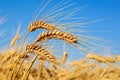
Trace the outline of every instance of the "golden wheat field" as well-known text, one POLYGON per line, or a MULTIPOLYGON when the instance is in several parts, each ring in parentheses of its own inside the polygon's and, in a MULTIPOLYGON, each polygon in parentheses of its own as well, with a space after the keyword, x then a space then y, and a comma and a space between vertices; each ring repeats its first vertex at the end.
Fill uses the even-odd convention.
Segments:
MULTIPOLYGON (((120 80, 120 55, 112 55, 106 56, 99 54, 96 52, 94 52, 94 49, 98 47, 100 45, 99 41, 103 41, 97 37, 93 37, 83 34, 80 33, 84 32, 88 32, 77 27, 86 24, 90 22, 81 23, 79 22, 79 18, 73 16, 82 9, 77 7, 74 8, 75 4, 74 3, 70 4, 69 5, 69 0, 67 1, 61 2, 56 5, 52 7, 47 11, 43 13, 42 12, 50 3, 50 1, 45 2, 34 17, 26 29, 26 32, 23 33, 19 31, 19 26, 10 43, 9 46, 4 49, 0 49, 0 80, 120 80), (75 49, 79 51, 78 55, 84 55, 84 57, 83 58, 75 59, 74 60, 69 57, 71 55, 75 58, 77 56, 72 55, 73 54, 77 52, 73 50, 75 49), (36 31, 40 31, 36 38, 32 38, 31 34, 33 37, 36 31), (63 51, 60 52, 60 50, 55 48, 58 47, 62 45, 63 51), (70 52, 67 48, 68 46, 72 51, 72 54, 68 53, 70 52), (60 53, 60 55, 54 54, 55 53, 53 52, 60 53), (54 40, 62 42, 61 43, 57 42, 54 40), (98 41, 98 43, 97 42, 93 41, 98 41)), ((4 24, 6 24, 7 18, 3 16, 4 17, 0 17, 0 27, 4 24)))

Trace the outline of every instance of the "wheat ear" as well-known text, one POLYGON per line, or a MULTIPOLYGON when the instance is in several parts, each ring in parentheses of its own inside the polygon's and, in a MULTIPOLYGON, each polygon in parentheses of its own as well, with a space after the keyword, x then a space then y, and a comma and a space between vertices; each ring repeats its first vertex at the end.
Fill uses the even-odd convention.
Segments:
POLYGON ((26 46, 26 51, 30 53, 32 53, 33 51, 33 53, 38 55, 40 59, 47 60, 49 62, 51 62, 58 65, 59 64, 60 64, 54 56, 43 48, 39 46, 34 44, 31 44, 26 46))
POLYGON ((47 23, 42 20, 38 21, 36 21, 30 24, 29 28, 28 26, 28 31, 31 32, 35 31, 35 30, 39 29, 43 28, 41 29, 46 29, 51 31, 56 30, 56 27, 53 25, 49 23, 47 23))
POLYGON ((58 39, 64 40, 65 41, 71 44, 76 44, 78 40, 79 39, 70 34, 69 33, 55 30, 54 31, 50 31, 42 32, 38 37, 35 42, 36 43, 42 41, 48 40, 53 38, 58 39))
POLYGON ((90 53, 92 54, 87 54, 86 57, 89 58, 94 59, 100 62, 106 62, 106 61, 102 56, 95 54, 90 53))

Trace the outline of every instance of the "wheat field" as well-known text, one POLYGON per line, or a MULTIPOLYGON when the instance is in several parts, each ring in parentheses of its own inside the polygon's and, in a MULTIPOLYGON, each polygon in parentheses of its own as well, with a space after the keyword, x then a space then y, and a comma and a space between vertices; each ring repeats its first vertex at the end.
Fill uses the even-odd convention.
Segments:
MULTIPOLYGON (((77 13, 79 10, 78 8, 71 8, 71 6, 74 6, 72 2, 72 4, 68 4, 67 5, 68 1, 65 1, 62 5, 58 4, 57 3, 57 7, 55 7, 46 12, 39 18, 37 17, 40 15, 36 15, 34 18, 34 22, 33 20, 29 25, 26 34, 28 35, 21 35, 18 29, 15 35, 11 41, 8 49, 1 50, 0 53, 0 80, 120 80, 120 63, 119 65, 120 59, 120 55, 108 56, 101 55, 95 52, 94 52, 93 48, 95 48, 100 44, 98 43, 94 43, 94 40, 99 40, 95 37, 93 37, 81 34, 77 34, 75 33, 80 33, 81 29, 77 29, 74 27, 79 26, 83 24, 78 22, 78 18, 73 18, 74 16, 73 15, 77 13), (85 55, 84 58, 77 60, 73 60, 68 56, 72 55, 65 49, 69 46, 73 46, 76 49, 80 51, 79 55, 85 55), (61 56, 52 53, 57 46, 63 46, 63 53, 61 53, 61 56), (52 43, 54 42, 54 38, 56 40, 60 40, 65 43, 61 44, 55 43, 56 45, 52 48, 48 50, 49 49, 45 47, 47 46, 52 47, 52 45, 49 45, 49 41, 53 41, 52 43), (43 29, 38 36, 37 34, 37 38, 35 38, 30 41, 26 41, 30 39, 31 38, 27 36, 35 33, 32 32, 38 31, 43 29), (68 11, 64 12, 62 11, 67 9, 70 8, 68 11), (20 44, 18 44, 18 40, 21 40, 20 44), (69 13, 68 16, 64 14, 69 13), (66 44, 70 45, 66 46, 66 44), (62 6, 65 5, 64 7, 62 6), (58 19, 57 21, 55 20, 58 19), (71 21, 68 20, 73 20, 71 21)), ((3 23, 4 25, 6 20, 7 21, 6 17, 1 17, 0 20, 0 25, 1 27, 3 23)), ((40 11, 38 14, 44 9, 51 2, 47 1, 44 5, 39 11, 40 11)), ((72 54, 74 54, 75 53, 73 49, 72 54)), ((60 50, 56 50, 56 52, 59 51, 60 50)), ((77 56, 73 56, 71 57, 75 57, 77 56)))

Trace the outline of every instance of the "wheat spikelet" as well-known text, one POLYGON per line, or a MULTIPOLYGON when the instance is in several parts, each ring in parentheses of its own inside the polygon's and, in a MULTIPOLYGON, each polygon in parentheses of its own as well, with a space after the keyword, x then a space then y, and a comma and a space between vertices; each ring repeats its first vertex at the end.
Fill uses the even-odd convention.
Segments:
POLYGON ((110 57, 106 57, 104 58, 106 62, 113 63, 117 62, 116 61, 110 57))
POLYGON ((42 20, 38 21, 36 21, 30 24, 29 28, 28 26, 28 31, 31 32, 35 31, 36 30, 41 28, 42 29, 46 29, 51 31, 56 30, 56 27, 54 25, 47 23, 42 20))
POLYGON ((120 55, 116 55, 115 57, 115 61, 118 62, 120 62, 120 55))
POLYGON ((87 54, 86 57, 89 58, 94 59, 100 62, 106 62, 106 60, 102 57, 100 55, 94 54, 90 53, 92 54, 87 54))
POLYGON ((43 48, 37 45, 31 44, 26 46, 26 51, 30 53, 32 53, 32 52, 40 56, 39 57, 39 58, 44 60, 48 60, 46 61, 51 62, 58 65, 59 64, 60 64, 57 60, 56 58, 43 48))
POLYGON ((43 41, 54 38, 57 39, 61 39, 71 44, 76 44, 78 40, 77 38, 72 35, 71 35, 68 33, 55 30, 53 31, 42 32, 41 34, 40 34, 35 42, 36 43, 42 41, 43 41))

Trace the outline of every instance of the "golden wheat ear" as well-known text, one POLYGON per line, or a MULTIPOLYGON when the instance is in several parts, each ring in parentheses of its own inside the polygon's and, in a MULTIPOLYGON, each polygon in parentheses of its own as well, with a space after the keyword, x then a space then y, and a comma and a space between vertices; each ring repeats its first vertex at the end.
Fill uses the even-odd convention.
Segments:
POLYGON ((59 31, 55 30, 53 31, 47 31, 43 32, 40 34, 38 36, 34 43, 35 44, 39 42, 43 42, 51 39, 60 39, 69 43, 81 50, 83 52, 88 52, 86 48, 85 50, 86 46, 82 45, 78 46, 77 44, 80 44, 79 41, 82 41, 76 37, 75 36, 70 34, 70 33, 59 31))
POLYGON ((41 20, 39 21, 32 22, 28 28, 28 31, 31 32, 32 32, 39 29, 43 29, 50 30, 51 31, 56 30, 56 27, 53 25, 49 23, 44 22, 46 21, 41 20))
POLYGON ((65 41, 71 44, 75 44, 76 43, 78 39, 72 35, 66 32, 65 32, 54 30, 55 31, 50 31, 42 32, 38 37, 35 42, 35 43, 48 40, 50 39, 54 39, 52 38, 56 39, 60 39, 65 41))
POLYGON ((88 58, 96 60, 99 62, 106 62, 104 58, 104 57, 101 56, 97 54, 90 53, 86 55, 86 58, 88 58))
POLYGON ((43 48, 39 46, 34 44, 31 44, 27 46, 27 48, 28 46, 27 51, 31 53, 32 52, 40 57, 39 58, 39 59, 48 60, 46 61, 51 62, 58 65, 61 63, 59 62, 58 62, 57 58, 56 58, 50 53, 43 48))

